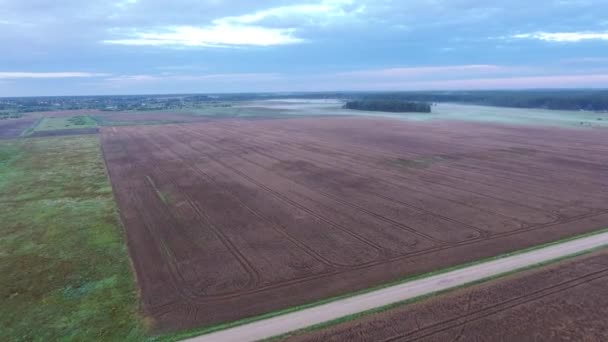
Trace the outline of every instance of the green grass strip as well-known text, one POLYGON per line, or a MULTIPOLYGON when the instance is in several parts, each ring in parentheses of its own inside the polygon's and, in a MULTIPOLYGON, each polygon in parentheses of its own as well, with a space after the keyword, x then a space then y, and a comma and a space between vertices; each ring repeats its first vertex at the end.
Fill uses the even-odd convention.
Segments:
MULTIPOLYGON (((608 227, 600 230, 570 237, 555 241, 530 247, 512 252, 499 255, 445 268, 430 272, 402 278, 397 280, 373 287, 305 304, 263 314, 213 326, 200 328, 188 331, 150 338, 150 341, 176 341, 224 330, 290 313, 329 303, 343 299, 379 290, 385 288, 445 273, 479 264, 520 254, 547 247, 556 245, 575 240, 608 232, 608 227)), ((537 267, 537 265, 533 265, 532 267, 537 267)))
POLYGON ((147 320, 140 315, 136 285, 130 265, 124 234, 102 156, 97 136, 80 136, 0 140, 0 275, 0 341, 144 341, 147 337, 147 320))
POLYGON ((86 115, 79 115, 81 116, 63 117, 45 117, 34 127, 33 132, 46 131, 62 130, 71 129, 79 129, 92 128, 97 127, 97 122, 90 117, 86 115))

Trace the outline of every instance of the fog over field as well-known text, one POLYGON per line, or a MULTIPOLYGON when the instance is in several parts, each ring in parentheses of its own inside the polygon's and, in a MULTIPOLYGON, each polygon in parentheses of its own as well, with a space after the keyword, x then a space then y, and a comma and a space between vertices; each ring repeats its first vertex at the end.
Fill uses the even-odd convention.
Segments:
POLYGON ((342 108, 346 101, 335 99, 274 99, 270 100, 253 101, 235 105, 234 109, 265 109, 288 115, 306 115, 331 116, 335 115, 352 116, 372 116, 415 121, 444 120, 459 120, 477 122, 532 125, 543 125, 567 127, 608 127, 608 118, 605 114, 586 111, 574 111, 537 109, 505 108, 488 106, 448 103, 434 103, 432 113, 400 113, 355 111, 342 108))

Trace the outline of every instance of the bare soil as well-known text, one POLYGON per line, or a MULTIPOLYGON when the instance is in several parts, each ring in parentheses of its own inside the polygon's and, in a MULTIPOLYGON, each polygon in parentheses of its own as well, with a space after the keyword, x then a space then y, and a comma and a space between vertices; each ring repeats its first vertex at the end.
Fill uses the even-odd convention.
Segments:
POLYGON ((584 256, 563 263, 529 271, 489 283, 464 289, 415 304, 402 306, 379 314, 372 315, 325 329, 288 338, 289 341, 477 341, 605 341, 608 331, 606 320, 608 313, 608 298, 605 291, 608 286, 608 250, 584 256))
POLYGON ((22 133, 24 131, 30 127, 35 123, 37 119, 32 117, 23 117, 21 118, 0 120, 0 139, 7 139, 19 137, 22 133))
POLYGON ((104 154, 129 241, 129 245, 142 293, 143 309, 154 321, 154 331, 161 332, 211 325, 298 305, 379 285, 394 280, 608 227, 608 135, 605 130, 514 127, 456 122, 407 122, 385 119, 353 118, 319 118, 280 120, 226 120, 179 125, 101 128, 104 154))
POLYGON ((71 129, 50 130, 40 131, 35 131, 27 137, 44 137, 61 136, 76 135, 93 134, 97 134, 100 130, 97 128, 75 128, 71 129))

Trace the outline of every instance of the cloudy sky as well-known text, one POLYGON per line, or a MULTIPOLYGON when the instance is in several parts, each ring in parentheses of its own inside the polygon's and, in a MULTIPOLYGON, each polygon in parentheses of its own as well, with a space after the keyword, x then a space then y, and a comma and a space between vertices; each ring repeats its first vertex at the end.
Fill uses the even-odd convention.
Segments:
POLYGON ((95 1, 73 0, 0 0, 0 96, 276 91, 458 89, 544 88, 555 87, 608 87, 608 0, 294 0, 172 0, 117 0, 95 1))

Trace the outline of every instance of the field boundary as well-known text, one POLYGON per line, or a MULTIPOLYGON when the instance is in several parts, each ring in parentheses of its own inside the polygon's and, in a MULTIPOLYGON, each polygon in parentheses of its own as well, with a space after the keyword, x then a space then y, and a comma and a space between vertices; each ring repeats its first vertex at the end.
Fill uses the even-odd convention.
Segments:
MULTIPOLYGON (((503 254, 429 272, 411 276, 362 290, 349 293, 342 295, 324 299, 310 303, 243 319, 208 327, 151 338, 152 341, 175 341, 197 337, 203 338, 210 334, 277 317, 327 304, 391 287, 444 274, 449 272, 456 271, 481 264, 516 256, 542 249, 564 244, 569 242, 603 234, 608 233, 608 227, 592 232, 578 235, 526 248, 503 254)), ((476 283, 488 281, 512 273, 546 264, 554 262, 580 254, 589 252, 589 249, 566 255, 556 259, 552 259, 539 263, 533 264, 507 272, 496 274, 491 277, 482 278, 474 282, 470 282, 460 285, 459 287, 469 286, 476 283)), ((456 289, 453 287, 442 291, 438 291, 406 300, 382 306, 377 308, 346 316, 336 319, 341 320, 351 316, 357 316, 350 319, 369 313, 380 311, 387 306, 392 306, 408 302, 415 301, 447 291, 456 289)), ((327 324, 331 325, 333 321, 321 323, 322 325, 327 324)), ((304 329, 312 329, 316 324, 304 329)), ((601 248, 601 246, 594 248, 601 248)))

